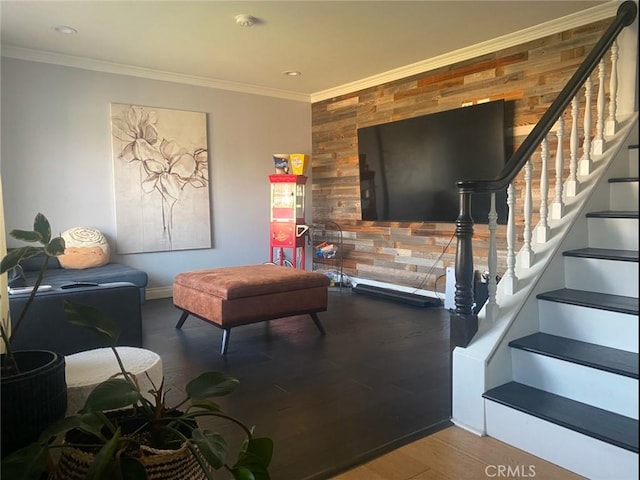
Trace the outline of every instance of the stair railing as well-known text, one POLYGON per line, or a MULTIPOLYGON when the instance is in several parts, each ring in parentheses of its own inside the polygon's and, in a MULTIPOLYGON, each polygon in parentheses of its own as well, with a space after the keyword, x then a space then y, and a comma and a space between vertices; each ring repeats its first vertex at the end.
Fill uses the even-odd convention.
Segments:
POLYGON ((549 221, 564 218, 563 196, 569 197, 576 196, 580 188, 578 176, 591 174, 593 162, 592 156, 603 154, 607 137, 615 134, 618 125, 616 96, 618 89, 617 69, 618 51, 616 40, 622 30, 634 22, 638 8, 633 0, 621 3, 614 20, 539 121, 511 157, 494 180, 465 180, 457 183, 460 202, 459 215, 456 222, 457 247, 455 265, 455 310, 450 317, 450 340, 452 348, 456 346, 466 347, 478 330, 478 315, 474 311, 473 285, 475 274, 473 248, 473 219, 471 215, 472 196, 476 193, 491 193, 491 203, 489 215, 488 297, 485 309, 485 318, 490 322, 498 312, 497 293, 497 251, 496 244, 497 216, 495 205, 495 193, 506 189, 508 210, 506 233, 506 269, 500 280, 505 294, 512 295, 518 290, 518 279, 515 272, 517 258, 520 267, 527 268, 532 267, 533 257, 531 246, 533 238, 540 243, 548 242, 550 234, 549 221), (520 253, 516 258, 515 187, 513 181, 524 168, 524 185, 522 245, 520 253), (541 167, 539 221, 532 230, 532 155, 540 148, 541 167), (555 177, 553 200, 548 206, 549 189, 548 164, 550 159, 549 136, 554 128, 558 146, 555 158, 555 177), (571 122, 569 136, 569 176, 563 183, 565 164, 563 143, 566 132, 564 114, 569 106, 571 122), (578 160, 579 140, 579 91, 584 88, 585 108, 583 120, 584 139, 582 147, 582 156, 578 160), (593 81, 591 77, 597 71, 597 84, 595 136, 591 140, 593 81), (605 120, 605 91, 606 69, 605 56, 610 53, 609 102, 608 115, 605 120))

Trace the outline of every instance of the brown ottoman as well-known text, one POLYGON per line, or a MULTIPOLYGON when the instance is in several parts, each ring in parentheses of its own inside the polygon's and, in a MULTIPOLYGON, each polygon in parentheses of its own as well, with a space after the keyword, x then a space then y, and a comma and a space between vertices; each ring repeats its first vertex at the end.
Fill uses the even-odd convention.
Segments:
POLYGON ((184 310, 175 328, 181 328, 190 313, 223 329, 222 354, 226 353, 231 327, 308 313, 321 333, 325 333, 316 312, 326 311, 328 294, 329 278, 323 274, 270 264, 254 265, 227 267, 186 272, 178 274, 175 278, 173 286, 173 301, 175 306, 184 310))

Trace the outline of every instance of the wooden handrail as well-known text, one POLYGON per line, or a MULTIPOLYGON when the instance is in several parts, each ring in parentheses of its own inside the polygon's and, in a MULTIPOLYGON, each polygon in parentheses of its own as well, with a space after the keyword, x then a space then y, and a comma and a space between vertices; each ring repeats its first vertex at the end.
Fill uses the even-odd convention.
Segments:
POLYGON ((459 213, 456 224, 457 247, 455 265, 455 311, 450 318, 450 343, 451 347, 468 345, 478 329, 478 317, 473 312, 473 299, 474 265, 472 241, 474 224, 471 212, 471 201, 473 193, 504 191, 513 181, 542 142, 603 58, 623 29, 633 23, 637 14, 637 7, 634 1, 628 0, 619 6, 614 20, 539 121, 495 178, 491 180, 465 180, 457 182, 459 197, 459 213))
POLYGON ((566 109, 574 97, 597 66, 621 31, 626 27, 632 24, 637 14, 637 7, 634 1, 628 0, 620 5, 617 11, 616 18, 608 28, 589 54, 527 137, 515 152, 494 180, 466 180, 457 182, 459 191, 472 192, 487 192, 505 189, 514 179, 551 129, 560 116, 566 109))

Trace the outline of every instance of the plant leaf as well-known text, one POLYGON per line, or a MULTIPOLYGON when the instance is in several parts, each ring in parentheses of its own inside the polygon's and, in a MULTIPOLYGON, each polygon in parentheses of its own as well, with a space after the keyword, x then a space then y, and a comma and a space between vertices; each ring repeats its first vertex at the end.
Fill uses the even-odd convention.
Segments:
POLYGON ((199 451, 206 460, 208 464, 212 466, 216 470, 225 465, 228 447, 226 441, 220 434, 207 430, 196 429, 192 433, 190 441, 198 447, 199 451))
POLYGON ((37 242, 44 243, 41 234, 35 231, 29 231, 17 229, 14 229, 9 232, 10 236, 18 240, 29 242, 37 242))
POLYGON ((247 446, 246 453, 253 455, 259 458, 261 463, 264 467, 268 467, 271 461, 273 453, 273 439, 266 437, 259 438, 253 438, 249 441, 247 446))
POLYGON ((193 401, 202 400, 207 398, 227 395, 235 390, 239 383, 237 379, 220 372, 206 372, 191 381, 186 386, 186 391, 189 398, 193 401))
POLYGON ((110 346, 115 346, 120 333, 119 329, 116 324, 107 317, 105 313, 96 307, 88 306, 65 300, 64 303, 64 309, 67 316, 67 320, 74 325, 81 326, 92 330, 101 336, 105 341, 105 345, 110 346))
POLYGON ((82 413, 117 409, 122 408, 136 404, 141 399, 141 394, 131 382, 120 378, 114 378, 105 381, 96 386, 88 396, 84 406, 81 410, 82 413))
POLYGON ((248 468, 244 467, 239 467, 237 468, 233 468, 231 471, 235 480, 255 480, 255 478, 252 472, 248 468))
POLYGON ((43 247, 24 246, 26 247, 21 247, 10 250, 7 254, 2 260, 0 266, 0 273, 4 273, 17 265, 24 259, 33 257, 37 255, 43 251, 43 247))
POLYGON ((45 253, 50 256, 58 256, 63 254, 65 250, 66 245, 65 244, 65 240, 61 237, 56 237, 49 242, 45 247, 45 253))
POLYGON ((42 213, 37 213, 34 222, 34 231, 40 234, 42 243, 45 244, 49 243, 51 236, 51 229, 50 224, 48 220, 42 213))
POLYGON ((247 442, 244 449, 238 454, 238 459, 233 469, 243 467, 249 470, 252 474, 255 480, 269 480, 268 468, 273 454, 273 441, 269 438, 264 437, 262 438, 253 438, 247 442))
POLYGON ((27 446, 14 452, 2 459, 2 465, 1 469, 3 478, 19 480, 24 480, 37 479, 41 478, 42 473, 46 471, 47 447, 48 446, 34 442, 27 446))
POLYGON ((109 478, 116 478, 112 474, 116 466, 116 455, 121 446, 121 430, 118 428, 111 439, 106 442, 95 456, 90 468, 86 476, 86 480, 103 480, 109 478))
POLYGON ((191 410, 192 408, 199 409, 214 413, 218 413, 222 411, 219 405, 207 399, 192 401, 190 406, 189 406, 188 410, 191 410))
POLYGON ((82 421, 82 417, 78 415, 72 415, 55 422, 47 427, 40 436, 40 441, 47 441, 47 440, 65 433, 70 430, 80 427, 83 423, 82 421))
POLYGON ((119 462, 123 480, 147 480, 147 474, 145 469, 143 465, 133 457, 122 455, 119 462))

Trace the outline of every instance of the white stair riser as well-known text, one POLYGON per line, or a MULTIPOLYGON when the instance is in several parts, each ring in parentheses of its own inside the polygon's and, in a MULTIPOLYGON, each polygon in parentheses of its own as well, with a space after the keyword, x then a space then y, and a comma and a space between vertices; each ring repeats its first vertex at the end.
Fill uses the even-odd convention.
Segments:
POLYGON ((636 146, 636 148, 629 148, 629 176, 635 177, 639 177, 639 150, 636 146))
POLYGON ((571 257, 565 256, 564 260, 565 266, 565 284, 566 288, 633 297, 638 297, 638 263, 591 258, 571 257))
POLYGON ((588 218, 588 246, 594 248, 606 248, 628 250, 638 250, 638 219, 604 218, 588 218))
POLYGON ((593 480, 637 480, 639 474, 638 461, 638 454, 631 452, 516 410, 485 399, 487 430, 487 435, 593 480))
POLYGON ((638 380, 542 355, 518 349, 512 349, 512 355, 513 377, 514 381, 539 389, 629 417, 638 419, 638 380))
POLYGON ((610 184, 610 210, 637 210, 639 201, 638 189, 638 182, 616 182, 610 184))
POLYGON ((633 315, 543 300, 538 300, 540 331, 546 333, 632 352, 639 353, 639 340, 638 315, 633 315))

